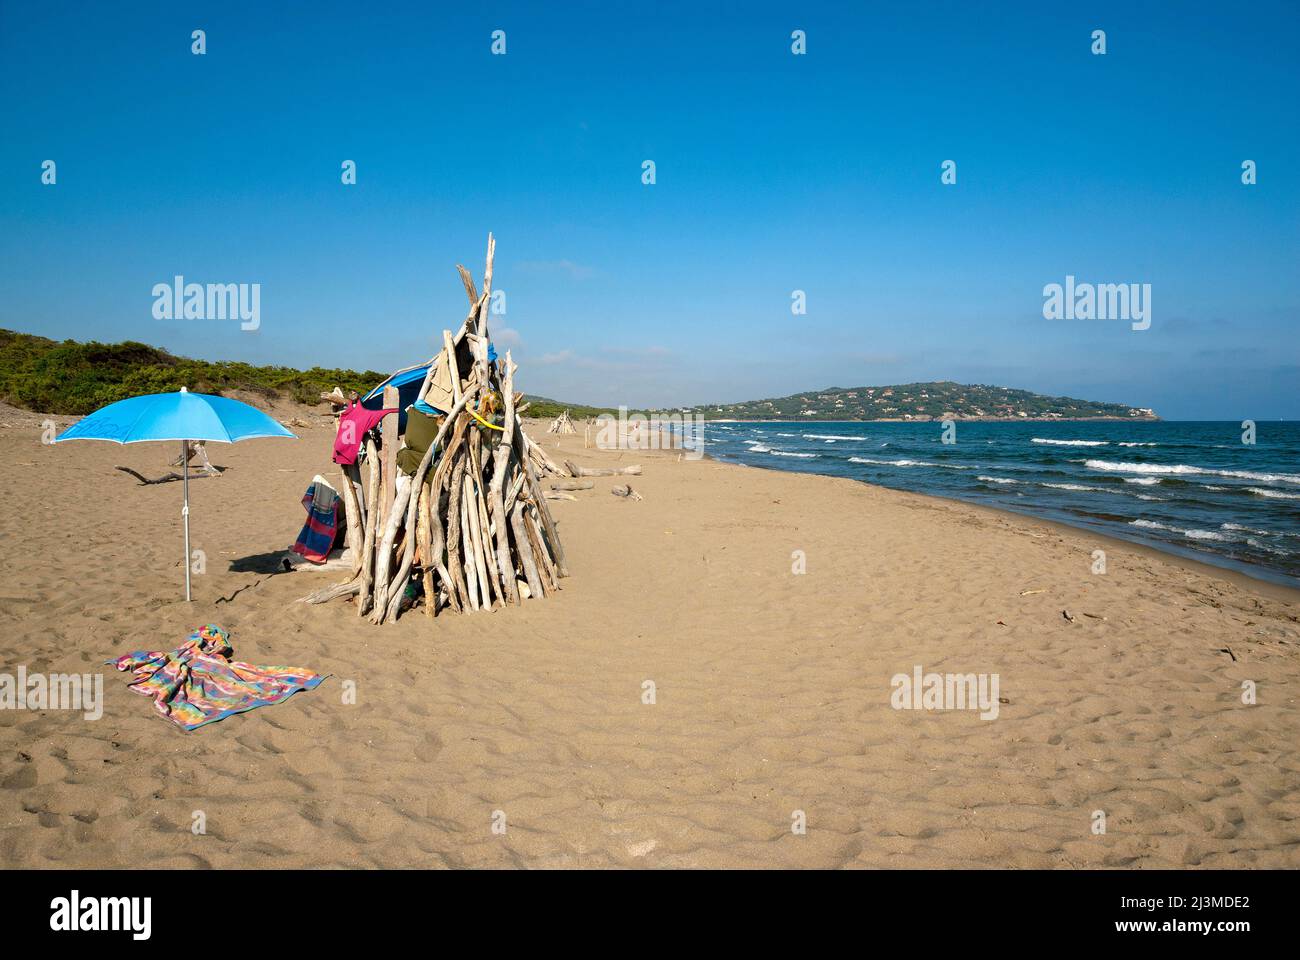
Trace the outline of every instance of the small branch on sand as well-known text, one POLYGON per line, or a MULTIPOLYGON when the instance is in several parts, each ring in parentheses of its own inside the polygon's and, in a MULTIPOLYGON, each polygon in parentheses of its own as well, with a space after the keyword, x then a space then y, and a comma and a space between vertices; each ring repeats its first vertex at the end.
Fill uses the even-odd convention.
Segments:
MULTIPOLYGON (((170 473, 157 478, 151 479, 128 467, 117 465, 115 469, 126 473, 136 478, 141 485, 153 485, 183 480, 182 474, 170 473)), ((217 472, 209 473, 192 473, 189 479, 194 480, 209 476, 220 477, 222 468, 212 468, 217 472)))

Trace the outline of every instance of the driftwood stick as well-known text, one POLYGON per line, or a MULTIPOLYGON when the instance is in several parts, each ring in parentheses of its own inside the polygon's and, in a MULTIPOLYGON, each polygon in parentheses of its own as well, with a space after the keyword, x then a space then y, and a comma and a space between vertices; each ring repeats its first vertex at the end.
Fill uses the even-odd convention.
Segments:
MULTIPOLYGON (((399 443, 399 422, 401 414, 400 410, 396 413, 383 418, 381 430, 382 442, 382 467, 384 496, 381 501, 380 531, 386 529, 396 488, 396 459, 399 443)), ((400 403, 400 393, 396 387, 388 386, 383 390, 383 409, 397 408, 400 403)))
POLYGON ((568 468, 559 466, 549 457, 538 443, 528 437, 527 444, 529 454, 543 471, 548 472, 561 477, 574 476, 568 468))
POLYGON ((523 516, 524 504, 518 503, 510 517, 510 524, 514 534, 515 543, 532 597, 540 598, 545 595, 534 557, 534 550, 526 531, 523 516))
POLYGON ((486 301, 486 296, 481 296, 471 307, 470 310, 458 331, 452 339, 453 345, 458 346, 464 341, 466 336, 472 334, 475 327, 482 303, 486 301))
MULTIPOLYGON (((431 562, 436 568, 437 574, 447 593, 447 604, 454 612, 461 612, 462 608, 449 566, 450 556, 445 564, 443 558, 446 542, 443 521, 444 512, 441 506, 439 493, 431 496, 431 508, 432 530, 431 562)), ((431 604, 429 616, 433 616, 437 609, 431 604)))
POLYGON ((478 295, 473 277, 470 273, 463 265, 457 264, 457 270, 466 291, 470 304, 475 305, 478 299, 478 295))
POLYGON ((541 518, 552 557, 561 577, 569 576, 565 554, 535 471, 526 453, 527 437, 521 428, 516 439, 516 451, 527 474, 529 487, 533 501, 541 518))
POLYGON ((512 453, 512 440, 515 427, 515 414, 513 396, 513 365, 510 351, 506 350, 505 377, 502 389, 505 411, 502 436, 494 452, 494 470, 489 490, 489 498, 495 523, 496 557, 502 581, 505 601, 516 605, 520 603, 515 581, 515 574, 509 546, 509 518, 505 511, 503 488, 512 453))
POLYGON ((451 578, 451 587, 457 598, 456 609, 462 610, 469 605, 469 595, 462 561, 462 547, 461 498, 463 490, 462 482, 465 459, 462 455, 456 461, 448 481, 447 532, 447 565, 451 578))
POLYGON ((436 470, 431 487, 432 557, 443 583, 447 586, 448 604, 455 612, 462 612, 465 590, 458 563, 457 551, 459 527, 459 475, 452 475, 453 464, 463 464, 464 460, 460 455, 470 418, 462 414, 436 470), (442 508, 444 487, 449 489, 446 512, 442 508), (458 534, 454 542, 447 540, 452 532, 458 534), (450 521, 444 531, 444 516, 450 521), (442 560, 445 550, 447 558, 445 566, 442 560))
POLYGON ((507 512, 512 513, 515 504, 523 487, 526 482, 526 474, 521 468, 517 468, 504 504, 507 512))
POLYGON ((341 467, 344 474, 352 485, 358 508, 358 521, 363 533, 366 516, 365 489, 363 484, 359 464, 355 462, 341 467))
POLYGON ((477 508, 477 516, 483 561, 494 608, 498 602, 503 606, 505 605, 504 590, 497 567, 493 542, 493 532, 491 523, 487 515, 487 491, 480 475, 476 475, 476 496, 474 504, 477 508))
POLYGON ((356 492, 347 468, 342 466, 341 471, 345 516, 347 543, 352 555, 351 574, 354 578, 359 574, 362 562, 362 549, 364 536, 360 509, 356 492))
POLYGON ((450 427, 476 391, 470 391, 454 404, 410 479, 410 485, 402 484, 392 506, 392 511, 376 563, 374 619, 376 623, 382 623, 389 614, 388 602, 392 593, 400 601, 401 590, 412 563, 415 545, 415 518, 418 508, 419 491, 430 463, 450 427), (390 582, 387 578, 390 567, 392 550, 398 529, 405 529, 407 533, 403 550, 403 557, 397 574, 390 582))
MULTIPOLYGON (((183 480, 182 474, 170 473, 155 479, 146 478, 138 472, 125 466, 115 466, 115 469, 126 473, 134 477, 143 485, 153 485, 183 480)), ((220 476, 220 473, 207 474, 199 473, 190 475, 190 480, 196 480, 208 476, 220 476)))
POLYGON ((373 593, 372 622, 382 623, 386 615, 391 583, 390 576, 397 535, 401 529, 405 503, 410 498, 411 488, 408 477, 403 473, 394 482, 395 492, 384 491, 385 497, 391 501, 388 518, 385 523, 382 536, 376 549, 373 593))
POLYGON ((640 465, 633 465, 616 468, 592 468, 575 465, 572 461, 566 460, 565 465, 573 477, 595 477, 629 475, 641 475, 642 469, 640 465))
POLYGON ((594 482, 591 480, 567 480, 563 481, 550 483, 550 489, 554 491, 570 491, 589 490, 594 488, 594 482))
POLYGON ((433 553, 433 543, 429 485, 422 485, 420 489, 416 528, 417 533, 416 540, 421 562, 421 578, 425 601, 425 612, 427 617, 433 617, 436 598, 434 592, 434 582, 435 560, 433 553))
POLYGON ((462 393, 459 370, 455 354, 455 348, 449 331, 444 330, 444 351, 447 361, 453 393, 453 400, 459 400, 462 393))
POLYGON ((306 596, 300 598, 298 602, 305 602, 311 604, 319 604, 343 596, 355 595, 361 591, 361 583, 359 577, 345 582, 322 588, 306 596))
POLYGON ((368 471, 366 526, 362 549, 360 579, 361 588, 357 606, 358 616, 364 615, 369 608, 374 566, 374 546, 378 521, 378 504, 380 492, 381 475, 378 451, 372 438, 367 437, 366 444, 368 471))
POLYGON ((465 479, 466 491, 463 503, 467 512, 467 522, 470 539, 473 567, 477 574, 480 598, 484 607, 490 609, 492 604, 492 597, 489 585, 489 576, 484 553, 478 513, 477 496, 471 471, 467 471, 465 479))
POLYGON ((495 245, 494 236, 489 232, 483 290, 475 331, 476 338, 474 345, 480 384, 489 384, 488 358, 489 326, 489 316, 491 300, 495 245))
POLYGON ((463 564, 471 609, 476 611, 480 609, 479 594, 479 582, 469 522, 468 491, 471 485, 468 477, 461 473, 462 490, 459 502, 460 509, 461 539, 464 557, 463 564))
POLYGON ((546 542, 538 520, 536 511, 531 504, 525 504, 524 525, 535 555, 540 561, 539 571, 547 588, 548 592, 555 592, 558 588, 558 582, 559 574, 551 557, 546 548, 546 542))
POLYGON ((472 480, 473 494, 469 504, 471 512, 471 530, 476 536, 475 544, 478 560, 482 565, 480 569, 485 578, 483 595, 489 598, 487 606, 492 607, 495 600, 501 599, 504 595, 498 576, 494 557, 488 520, 485 509, 486 491, 483 481, 483 432, 475 428, 470 435, 471 470, 468 475, 472 480))

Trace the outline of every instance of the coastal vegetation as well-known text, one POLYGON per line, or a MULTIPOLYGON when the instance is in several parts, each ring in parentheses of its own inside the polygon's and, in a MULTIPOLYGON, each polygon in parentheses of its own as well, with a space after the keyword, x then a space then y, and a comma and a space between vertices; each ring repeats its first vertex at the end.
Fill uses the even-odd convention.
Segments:
MULTIPOLYGON (((240 392, 263 396, 267 401, 288 400, 310 405, 320 404, 320 394, 338 387, 346 394, 354 390, 363 395, 390 375, 386 372, 316 367, 304 370, 283 366, 260 366, 236 361, 206 361, 176 356, 162 349, 133 341, 114 343, 62 341, 0 329, 0 401, 37 412, 66 415, 85 415, 112 402, 139 395, 187 389, 197 392, 221 395, 240 392)), ((576 419, 614 411, 530 397, 529 416, 555 417, 567 408, 576 419)))

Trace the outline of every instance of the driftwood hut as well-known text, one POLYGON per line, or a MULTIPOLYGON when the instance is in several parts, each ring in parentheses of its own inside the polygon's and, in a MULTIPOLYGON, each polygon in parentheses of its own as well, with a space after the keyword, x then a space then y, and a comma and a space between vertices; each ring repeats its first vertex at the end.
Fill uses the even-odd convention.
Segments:
POLYGON ((566 409, 550 423, 547 429, 548 433, 564 435, 576 434, 576 429, 573 423, 568 410, 566 409))
POLYGON ((430 361, 398 371, 359 401, 364 409, 381 412, 382 418, 361 437, 344 436, 347 425, 372 419, 341 413, 335 455, 345 440, 359 452, 355 462, 343 464, 341 490, 352 571, 346 580, 302 599, 313 604, 344 597, 356 598, 356 611, 378 625, 393 619, 422 596, 426 616, 442 611, 488 610, 553 593, 568 573, 564 552, 539 479, 543 474, 569 475, 528 438, 519 416, 526 406, 515 388, 516 367, 508 351, 501 359, 491 347, 489 322, 495 243, 489 234, 482 292, 464 266, 457 266, 470 304, 467 316, 457 331, 443 330, 441 351, 430 361))

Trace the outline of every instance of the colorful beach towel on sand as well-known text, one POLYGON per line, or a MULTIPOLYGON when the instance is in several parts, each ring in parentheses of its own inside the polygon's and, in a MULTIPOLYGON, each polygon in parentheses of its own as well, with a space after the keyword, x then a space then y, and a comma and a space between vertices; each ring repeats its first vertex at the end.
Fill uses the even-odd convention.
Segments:
POLYGON ((131 671, 136 675, 129 687, 134 692, 153 697, 159 713, 187 731, 259 707, 279 703, 299 691, 313 689, 325 678, 302 668, 282 666, 256 666, 228 659, 233 651, 226 632, 216 625, 208 624, 194 631, 182 646, 171 652, 137 651, 107 662, 122 671, 131 671))
POLYGON ((339 531, 338 515, 340 502, 336 490, 318 474, 307 489, 301 502, 308 514, 307 519, 291 549, 295 553, 314 563, 325 563, 339 531))

